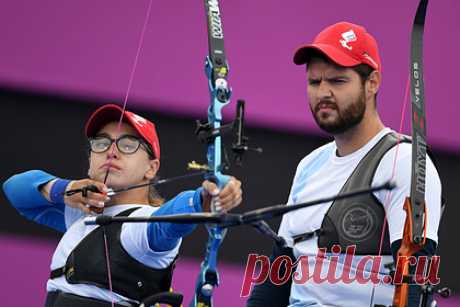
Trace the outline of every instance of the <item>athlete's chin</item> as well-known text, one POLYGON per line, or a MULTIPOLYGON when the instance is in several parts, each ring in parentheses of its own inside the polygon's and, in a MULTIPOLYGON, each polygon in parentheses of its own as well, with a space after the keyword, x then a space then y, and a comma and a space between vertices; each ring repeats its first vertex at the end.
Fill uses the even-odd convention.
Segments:
POLYGON ((321 114, 321 116, 318 115, 314 117, 317 123, 320 128, 329 132, 329 130, 334 130, 341 125, 340 121, 334 116, 332 116, 329 114, 321 114))
POLYGON ((324 120, 318 120, 317 118, 317 123, 320 128, 324 131, 330 134, 340 134, 346 131, 346 126, 342 124, 342 123, 338 121, 324 120))
POLYGON ((113 189, 118 189, 127 187, 130 184, 127 184, 125 180, 122 180, 122 178, 118 178, 112 177, 111 179, 109 176, 105 184, 109 187, 113 189))
POLYGON ((112 185, 116 184, 117 186, 121 184, 124 180, 123 179, 125 176, 120 171, 111 169, 109 172, 105 171, 103 172, 99 172, 92 177, 91 179, 101 182, 105 182, 105 184, 111 187, 115 187, 112 185))

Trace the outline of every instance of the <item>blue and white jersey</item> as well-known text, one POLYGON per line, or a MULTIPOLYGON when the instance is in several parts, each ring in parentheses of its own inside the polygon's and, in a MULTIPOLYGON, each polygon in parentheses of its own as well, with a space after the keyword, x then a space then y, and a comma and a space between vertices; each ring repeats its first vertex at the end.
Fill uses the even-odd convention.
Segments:
MULTIPOLYGON (((342 157, 336 156, 337 148, 335 142, 329 143, 317 149, 305 157, 298 165, 290 193, 288 205, 305 202, 324 197, 338 194, 348 178, 361 160, 385 134, 392 132, 389 128, 385 128, 358 150, 348 155, 342 157)), ((391 242, 401 239, 406 215, 403 209, 404 199, 410 195, 411 171, 411 144, 402 143, 388 151, 381 160, 374 177, 372 185, 382 184, 393 178, 396 182, 397 187, 391 191, 379 191, 374 193, 375 197, 384 205, 391 242), (392 177, 393 170, 397 173, 392 177)), ((369 282, 365 283, 354 282, 348 283, 341 281, 333 283, 326 282, 316 283, 312 280, 298 283, 293 282, 291 289, 290 307, 313 306, 369 306, 373 289, 373 284, 369 282)), ((311 276, 314 272, 318 250, 317 236, 294 245, 292 237, 296 235, 320 229, 325 215, 332 204, 331 202, 294 211, 284 216, 280 225, 279 234, 287 240, 297 258, 301 256, 308 256, 308 271, 311 276)), ((440 216, 441 184, 439 176, 431 160, 427 156, 426 178, 427 237, 437 242, 440 216)), ((340 255, 338 262, 334 264, 327 257, 323 260, 321 277, 325 277, 330 267, 336 266, 336 276, 340 276, 343 271, 351 270, 349 276, 354 277, 359 264, 365 256, 354 256, 351 266, 345 266, 345 255, 340 255)), ((375 288, 373 304, 392 305, 393 285, 378 284, 375 288)), ((383 264, 394 261, 391 256, 383 256, 379 277, 381 278, 389 272, 383 268, 383 264)), ((372 262, 368 262, 363 268, 365 273, 363 276, 368 276, 371 269, 372 262)), ((297 268, 297 273, 302 274, 300 264, 297 268)))

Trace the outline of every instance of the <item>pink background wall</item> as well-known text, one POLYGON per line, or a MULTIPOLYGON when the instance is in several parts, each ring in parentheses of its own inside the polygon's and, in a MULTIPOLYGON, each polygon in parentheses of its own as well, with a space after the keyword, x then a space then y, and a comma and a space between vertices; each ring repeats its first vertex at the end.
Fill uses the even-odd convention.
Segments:
MULTIPOLYGON (((398 0, 378 1, 358 0, 350 1, 272 0, 266 1, 222 0, 222 7, 227 50, 230 67, 230 83, 234 90, 234 98, 247 98, 247 119, 255 125, 305 132, 319 132, 307 108, 304 69, 292 64, 292 53, 298 45, 310 41, 324 27, 338 21, 346 20, 362 24, 378 39, 383 60, 383 86, 379 96, 379 108, 386 124, 398 130, 408 66, 410 31, 418 0, 398 0)), ((103 101, 120 101, 124 98, 139 36, 149 0, 121 0, 113 1, 3 0, 0 4, 0 37, 2 44, 0 55, 0 86, 14 87, 82 97, 103 101)), ((203 1, 177 1, 155 0, 129 102, 163 112, 202 116, 208 103, 207 85, 203 71, 203 62, 207 49, 207 42, 203 1)), ((456 93, 460 64, 456 59, 460 53, 460 22, 458 17, 460 2, 456 0, 429 1, 425 40, 425 71, 429 143, 460 152, 460 139, 454 131, 459 131, 460 123, 455 117, 460 109, 456 93)))
MULTIPOLYGON (((383 61, 383 84, 379 97, 379 108, 386 124, 397 130, 408 68, 410 30, 418 0, 352 1, 270 0, 266 1, 222 0, 226 49, 230 66, 230 83, 234 90, 234 97, 247 99, 247 119, 254 125, 294 131, 320 133, 309 113, 306 102, 304 69, 292 64, 292 53, 298 45, 312 40, 316 34, 326 26, 342 20, 363 24, 378 40, 383 61)), ((0 5, 0 86, 105 101, 121 102, 124 97, 148 0, 96 0, 63 1, 53 0, 1 0, 0 5)), ((155 0, 139 65, 128 105, 136 105, 167 113, 202 116, 208 103, 207 85, 203 71, 203 63, 207 50, 205 19, 202 1, 183 0, 177 1, 155 0)), ((441 148, 460 152, 460 122, 456 119, 460 109, 457 97, 460 45, 459 0, 432 1, 428 9, 425 38, 425 72, 429 143, 441 148)), ((0 236, 1 297, 3 306, 39 306, 43 304, 50 259, 56 243, 38 240, 0 236)), ((244 300, 239 298, 243 268, 220 264, 224 286, 216 291, 216 306, 244 306, 244 300)), ((184 293, 188 305, 199 263, 191 260, 182 260, 176 274, 176 288, 184 293)), ((460 306, 459 300, 442 301, 441 306, 460 306)), ((406 115, 406 131, 410 124, 406 115)))

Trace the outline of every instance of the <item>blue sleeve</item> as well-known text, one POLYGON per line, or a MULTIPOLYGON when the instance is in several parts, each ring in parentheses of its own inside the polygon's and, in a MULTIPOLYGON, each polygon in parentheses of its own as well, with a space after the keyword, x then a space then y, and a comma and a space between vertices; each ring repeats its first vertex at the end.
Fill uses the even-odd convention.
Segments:
MULTIPOLYGON (((149 246, 152 250, 160 252, 161 251, 167 251, 172 249, 177 246, 179 239, 193 231, 196 226, 195 224, 156 223, 150 223, 147 230, 149 246)), ((171 200, 162 205, 161 207, 152 214, 157 216, 161 215, 180 214, 194 213, 202 211, 201 204, 201 194, 202 188, 200 188, 195 191, 187 191, 180 194, 171 200)))
POLYGON ((9 201, 18 211, 22 215, 28 219, 33 221, 50 227, 61 232, 66 231, 64 213, 65 205, 61 204, 54 204, 50 202, 43 196, 39 190, 40 186, 56 178, 56 177, 40 170, 33 170, 15 175, 11 177, 3 183, 3 190, 9 201))

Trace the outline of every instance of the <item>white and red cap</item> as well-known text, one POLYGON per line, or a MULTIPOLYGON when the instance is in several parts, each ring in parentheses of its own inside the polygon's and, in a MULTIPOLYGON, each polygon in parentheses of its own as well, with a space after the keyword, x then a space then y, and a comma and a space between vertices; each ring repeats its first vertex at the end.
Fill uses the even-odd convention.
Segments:
POLYGON ((367 64, 377 71, 381 71, 381 63, 377 43, 374 37, 366 31, 364 27, 347 22, 340 22, 326 28, 316 36, 312 44, 303 45, 296 50, 293 60, 295 64, 300 65, 308 63, 312 51, 319 51, 324 54, 335 63, 341 66, 350 67, 362 64, 367 64))
POLYGON ((155 156, 155 158, 160 159, 160 150, 159 139, 154 124, 150 121, 132 112, 125 110, 125 111, 119 106, 115 104, 106 104, 94 111, 86 122, 85 131, 87 137, 94 137, 104 125, 110 122, 119 122, 123 112, 123 117, 122 121, 130 124, 151 147, 155 156))

